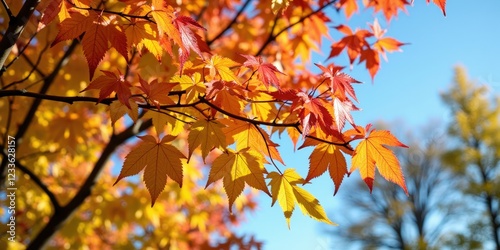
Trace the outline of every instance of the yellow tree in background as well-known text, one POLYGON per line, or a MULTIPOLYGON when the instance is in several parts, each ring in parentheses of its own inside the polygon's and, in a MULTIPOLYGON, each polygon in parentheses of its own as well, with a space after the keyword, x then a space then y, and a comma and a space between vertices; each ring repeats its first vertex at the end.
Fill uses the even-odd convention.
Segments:
POLYGON ((456 140, 456 146, 445 155, 444 160, 448 167, 455 173, 454 177, 460 180, 460 186, 465 194, 471 196, 475 201, 479 200, 481 204, 471 215, 474 220, 471 227, 486 227, 484 242, 492 242, 496 249, 500 249, 500 131, 500 97, 489 95, 488 86, 478 84, 468 79, 465 69, 461 67, 456 67, 454 83, 450 89, 441 95, 444 101, 449 107, 453 118, 448 130, 450 136, 456 140))
MULTIPOLYGON (((238 1, 100 0, 2 0, 0 55, 0 126, 2 153, 1 169, 2 200, 14 208, 2 208, 2 217, 7 219, 5 232, 11 231, 8 223, 15 222, 14 236, 7 234, 7 245, 26 244, 28 249, 38 249, 44 246, 55 248, 153 248, 187 249, 235 246, 241 248, 260 247, 259 241, 232 234, 229 226, 241 221, 243 212, 254 208, 253 193, 260 192, 279 204, 288 224, 297 204, 302 213, 322 222, 333 224, 317 200, 303 185, 328 171, 337 191, 345 176, 358 169, 363 180, 372 190, 376 169, 385 179, 398 185, 407 193, 404 175, 391 147, 407 147, 387 130, 377 130, 369 124, 360 127, 352 118, 351 112, 359 110, 354 85, 360 82, 343 72, 344 65, 316 65, 322 73, 314 75, 310 61, 311 52, 319 50, 322 41, 336 31, 343 37, 331 43, 328 60, 347 55, 351 65, 362 64, 374 79, 379 69, 381 56, 400 50, 404 43, 388 36, 376 19, 366 27, 349 27, 341 21, 367 9, 383 16, 387 24, 411 3, 406 0, 363 1, 349 0, 314 1, 298 0, 238 1), (296 148, 314 147, 307 177, 302 177, 280 154, 281 147, 272 138, 276 134, 289 136, 296 148), (329 16, 333 9, 341 12, 338 16, 329 16), (351 167, 347 166, 346 157, 352 158, 351 167), (117 162, 119 169, 111 167, 117 162)), ((433 0, 445 13, 445 1, 433 0)))

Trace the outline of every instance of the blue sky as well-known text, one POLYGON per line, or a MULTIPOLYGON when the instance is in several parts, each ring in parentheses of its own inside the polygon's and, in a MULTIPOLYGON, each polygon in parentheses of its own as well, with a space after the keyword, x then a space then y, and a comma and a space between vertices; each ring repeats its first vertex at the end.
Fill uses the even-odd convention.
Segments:
MULTIPOLYGON (((435 119, 445 122, 449 121, 449 112, 440 100, 439 93, 446 90, 451 84, 453 77, 453 66, 462 65, 466 67, 469 77, 487 85, 494 94, 500 95, 500 8, 500 0, 468 1, 447 1, 447 16, 443 17, 440 9, 433 5, 427 5, 425 0, 416 0, 413 7, 408 7, 408 14, 402 13, 387 26, 382 17, 377 16, 383 28, 389 28, 387 35, 409 44, 403 47, 403 52, 388 54, 388 62, 383 62, 373 84, 367 71, 361 64, 348 73, 365 84, 355 86, 361 112, 354 113, 354 118, 357 124, 362 125, 382 120, 390 122, 401 121, 409 128, 418 128, 435 119)), ((265 241, 264 249, 328 249, 332 247, 333 240, 323 233, 321 224, 303 215, 297 207, 294 212, 289 230, 279 205, 270 208, 271 198, 261 195, 259 199, 259 207, 257 211, 246 216, 246 222, 237 230, 241 233, 254 234, 257 239, 265 241)), ((355 192, 369 192, 365 190, 354 190, 346 184, 359 176, 355 174, 346 179, 337 196, 333 197, 333 185, 326 175, 313 180, 311 184, 304 187, 317 197, 333 221, 342 216, 342 211, 338 208, 342 202, 342 195, 355 192)), ((287 167, 294 168, 303 176, 307 176, 308 164, 308 157, 312 149, 294 152, 290 142, 286 140, 278 140, 287 167)), ((375 16, 367 11, 361 11, 361 15, 355 16, 346 22, 349 26, 367 28, 367 22, 373 22, 375 16)), ((328 56, 330 44, 324 43, 323 55, 314 57, 314 62, 324 63, 324 59, 328 56)), ((341 23, 345 21, 340 14, 331 13, 330 18, 341 23)), ((337 64, 347 65, 347 55, 333 61, 337 64)), ((332 37, 336 38, 338 34, 332 32, 332 37)), ((375 181, 383 181, 380 177, 375 181)))

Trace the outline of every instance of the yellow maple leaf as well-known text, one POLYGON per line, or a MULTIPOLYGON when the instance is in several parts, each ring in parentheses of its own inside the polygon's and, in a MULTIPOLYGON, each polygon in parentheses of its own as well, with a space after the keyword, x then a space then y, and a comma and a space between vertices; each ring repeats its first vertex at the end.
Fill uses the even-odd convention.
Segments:
POLYGON ((298 203, 302 213, 320 221, 333 225, 336 225, 331 221, 329 220, 323 208, 315 197, 304 189, 296 185, 303 184, 304 180, 300 176, 295 170, 290 168, 285 170, 282 174, 275 172, 269 173, 267 177, 272 179, 269 185, 271 186, 272 202, 273 206, 277 200, 282 209, 289 228, 290 228, 290 220, 296 203, 298 203))
POLYGON ((230 68, 232 67, 239 66, 240 64, 228 58, 223 57, 218 55, 214 55, 207 64, 206 67, 210 69, 210 76, 214 77, 218 74, 222 80, 227 81, 233 81, 237 83, 239 83, 239 81, 237 77, 230 68))
POLYGON ((235 151, 229 149, 226 153, 222 154, 215 159, 211 168, 207 182, 207 187, 214 182, 222 178, 225 191, 228 197, 229 203, 229 210, 232 211, 232 206, 237 197, 241 194, 244 188, 244 184, 246 183, 252 187, 265 192, 266 194, 270 195, 264 178, 264 174, 266 171, 263 165, 263 160, 257 152, 246 149, 235 152, 235 151))

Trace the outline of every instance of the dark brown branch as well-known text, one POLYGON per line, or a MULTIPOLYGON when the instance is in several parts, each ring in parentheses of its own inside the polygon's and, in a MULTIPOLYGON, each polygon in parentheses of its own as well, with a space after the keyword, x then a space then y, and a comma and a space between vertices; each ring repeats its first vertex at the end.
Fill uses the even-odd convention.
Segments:
POLYGON ((238 120, 245 121, 254 124, 259 125, 263 125, 277 127, 295 127, 297 128, 300 124, 299 122, 293 123, 282 123, 268 122, 251 119, 244 117, 239 116, 226 111, 212 103, 203 97, 199 97, 200 101, 203 103, 207 104, 207 105, 221 113, 238 120))
POLYGON ((69 3, 75 8, 81 10, 94 11, 100 13, 104 13, 117 15, 124 18, 128 20, 128 18, 133 18, 144 19, 148 21, 155 22, 148 16, 149 14, 150 13, 146 13, 146 14, 142 16, 136 15, 126 14, 122 12, 113 11, 104 9, 100 9, 91 7, 86 8, 80 7, 76 5, 72 2, 70 1, 66 1, 69 3))
MULTIPOLYGON (((54 213, 57 213, 61 208, 61 207, 56 197, 53 192, 51 192, 48 188, 40 179, 37 175, 36 175, 29 169, 17 161, 15 163, 16 167, 29 176, 32 181, 40 188, 41 188, 44 193, 48 196, 54 208, 54 213)), ((7 158, 7 154, 2 150, 2 155, 6 158, 7 158)))
MULTIPOLYGON (((36 71, 40 74, 38 67, 41 61, 43 55, 45 51, 49 48, 49 44, 46 44, 46 45, 41 51, 38 57, 36 62, 33 64, 25 54, 22 51, 20 55, 24 58, 27 59, 28 62, 31 66, 32 67, 27 76, 22 79, 15 81, 14 81, 7 85, 3 87, 3 89, 7 89, 17 84, 24 82, 30 78, 34 71, 35 72, 36 71)), ((8 65, 7 64, 7 69, 10 65, 10 64, 14 62, 14 60, 8 65)), ((20 56, 18 56, 15 59, 16 59, 20 56)), ((41 74, 42 76, 43 78, 43 74, 41 74)), ((25 49, 27 47, 26 45, 25 49)))
POLYGON ((4 7, 6 12, 7 12, 9 19, 11 19, 11 21, 14 17, 15 18, 12 12, 7 4, 5 0, 1 0, 2 4, 4 7))
POLYGON ((42 249, 55 233, 64 223, 83 203, 91 194, 93 188, 96 183, 99 176, 106 164, 106 163, 117 147, 124 143, 124 142, 138 133, 143 131, 152 126, 152 121, 142 123, 138 127, 134 124, 132 125, 122 132, 116 135, 112 135, 108 143, 102 152, 100 157, 95 164, 93 169, 73 199, 66 205, 61 208, 59 212, 52 215, 49 221, 36 237, 28 244, 27 250, 42 249))
MULTIPOLYGON (((57 76, 60 70, 68 61, 69 56, 72 54, 78 43, 78 40, 73 40, 71 44, 56 65, 50 75, 49 75, 44 79, 44 83, 39 91, 39 94, 45 94, 57 76)), ((15 137, 19 144, 21 144, 23 140, 23 137, 35 116, 36 111, 41 103, 42 99, 35 99, 24 119, 23 122, 19 127, 15 137)), ((7 161, 5 157, 1 162, 0 169, 0 183, 4 183, 6 171, 7 161)))
MULTIPOLYGON (((94 97, 78 96, 60 96, 29 92, 25 90, 0 90, 0 97, 13 96, 19 96, 32 97, 38 100, 47 100, 65 103, 69 104, 73 104, 76 102, 87 102, 99 104, 109 105, 118 98, 106 98, 100 101, 99 102, 99 98, 94 97)), ((160 109, 178 108, 187 107, 191 107, 201 103, 201 101, 185 104, 159 105, 160 109)), ((144 104, 137 105, 142 108, 149 109, 156 109, 156 105, 144 104)), ((178 95, 177 91, 174 95, 178 95)))
POLYGON ((237 13, 228 25, 223 29, 213 38, 209 40, 207 40, 207 45, 210 46, 213 42, 217 40, 234 25, 239 17, 244 11, 251 1, 252 0, 246 0, 245 2, 237 13))
POLYGON ((6 70, 5 63, 7 59, 22 32, 35 9, 41 0, 26 0, 24 4, 16 17, 11 14, 8 28, 0 42, 0 75, 1 77, 6 70))

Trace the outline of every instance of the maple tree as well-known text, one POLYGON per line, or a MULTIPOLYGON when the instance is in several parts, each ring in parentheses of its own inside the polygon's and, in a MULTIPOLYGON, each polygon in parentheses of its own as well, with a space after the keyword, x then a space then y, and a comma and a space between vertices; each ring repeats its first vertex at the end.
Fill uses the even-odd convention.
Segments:
MULTIPOLYGON (((270 196, 273 205, 277 200, 288 222, 297 203, 303 213, 315 219, 331 224, 318 200, 302 186, 328 171, 337 191, 345 176, 358 169, 367 186, 372 189, 376 168, 382 176, 406 190, 403 174, 397 160, 389 147, 407 147, 387 131, 356 125, 350 111, 359 110, 353 85, 361 82, 341 70, 345 67, 331 63, 325 66, 316 64, 322 74, 314 74, 310 63, 312 50, 319 50, 322 40, 332 32, 340 32, 344 37, 332 43, 328 60, 347 54, 351 65, 364 63, 373 80, 386 53, 397 51, 406 44, 386 36, 377 19, 366 29, 354 29, 344 24, 329 28, 333 21, 327 13, 332 10, 343 11, 348 19, 363 7, 383 15, 387 23, 410 3, 406 0, 362 1, 361 7, 356 0, 306 1, 213 1, 142 1, 54 0, 39 2, 35 0, 19 1, 2 0, 3 9, 1 22, 3 33, 0 49, 2 148, 6 149, 9 134, 17 140, 17 166, 24 174, 25 182, 32 180, 47 197, 52 208, 45 211, 44 224, 35 230, 37 235, 26 240, 32 249, 44 244, 64 221, 96 190, 95 185, 109 157, 123 144, 122 169, 114 182, 116 190, 121 185, 135 183, 127 177, 143 172, 143 180, 152 205, 158 206, 165 189, 169 195, 197 190, 203 175, 208 189, 223 190, 228 199, 228 211, 242 211, 253 206, 245 189, 247 185, 270 196), (272 138, 286 133, 298 149, 314 145, 307 177, 303 179, 281 156, 280 147, 272 138), (53 171, 71 172, 73 168, 88 169, 85 181, 77 178, 60 179, 53 171), (63 191, 69 186, 78 186, 74 192, 63 191), (351 168, 347 167, 346 157, 352 157, 351 168), (127 140, 139 135, 137 140, 127 140)), ((4 180, 8 161, 4 151, 1 166, 4 180)), ((434 1, 444 13, 446 1, 434 1)))

